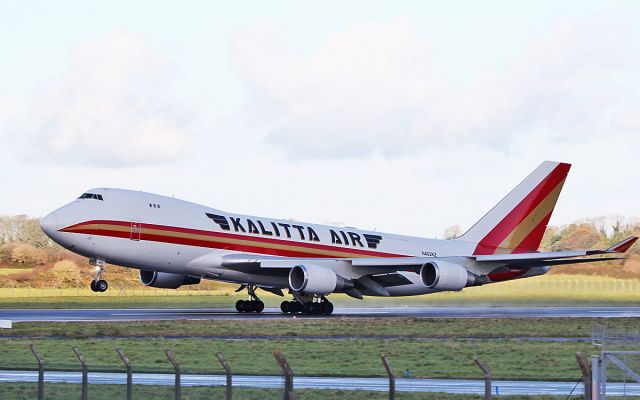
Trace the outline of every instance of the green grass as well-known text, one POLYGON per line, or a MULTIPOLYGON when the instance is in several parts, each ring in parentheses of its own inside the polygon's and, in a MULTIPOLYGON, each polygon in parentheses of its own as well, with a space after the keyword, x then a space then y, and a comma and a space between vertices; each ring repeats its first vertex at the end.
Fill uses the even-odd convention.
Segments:
MULTIPOLYGON (((412 307, 457 305, 455 306, 508 305, 552 305, 559 304, 582 305, 637 305, 640 301, 640 281, 615 279, 592 276, 560 275, 546 275, 544 276, 465 289, 461 292, 450 292, 419 296, 388 298, 367 297, 364 301, 353 299, 345 295, 332 295, 331 299, 338 306, 347 307, 354 306, 363 307, 406 306, 412 307)), ((220 290, 211 291, 186 289, 172 290, 145 288, 123 290, 112 286, 106 293, 93 293, 88 288, 52 289, 0 288, 0 308, 61 308, 80 307, 84 308, 173 307, 205 308, 222 307, 232 307, 237 299, 246 297, 246 295, 220 290)), ((268 307, 277 307, 283 299, 259 290, 261 297, 268 307)))
MULTIPOLYGON (((293 390, 299 400, 341 400, 345 399, 358 400, 387 400, 389 395, 385 392, 328 390, 293 390)), ((13 399, 17 400, 37 398, 37 384, 19 383, 0 383, 0 399, 13 399)), ((282 391, 275 389, 263 389, 235 388, 233 394, 233 398, 239 400, 282 400, 282 391)), ((189 400, 224 399, 224 387, 181 387, 182 399, 189 400)), ((139 399, 174 399, 174 389, 170 386, 155 386, 135 385, 132 397, 139 399)), ((88 391, 89 398, 97 400, 109 400, 125 398, 126 390, 124 385, 90 385, 88 391)), ((45 388, 46 399, 60 400, 80 397, 80 385, 46 383, 45 388)), ((436 393, 410 393, 398 392, 396 398, 400 400, 415 400, 427 398, 431 400, 467 400, 482 399, 483 396, 436 393)), ((500 399, 511 400, 565 400, 567 396, 501 396, 500 399)), ((579 396, 574 396, 569 399, 579 399, 579 396)))
POLYGON ((189 320, 169 321, 111 322, 25 322, 14 324, 14 329, 0 331, 0 337, 6 335, 32 337, 44 337, 51 336, 71 338, 87 338, 107 336, 114 337, 233 337, 237 336, 250 337, 276 337, 280 336, 299 337, 384 337, 407 338, 506 338, 529 337, 590 337, 593 324, 598 323, 617 329, 640 329, 640 320, 633 318, 604 319, 600 318, 526 318, 518 319, 468 318, 434 319, 412 318, 336 318, 323 319, 303 318, 294 318, 271 320, 213 320, 203 321, 189 320))
POLYGON ((279 375, 280 371, 273 356, 274 349, 283 350, 296 375, 315 375, 386 376, 380 360, 380 352, 386 352, 398 376, 409 368, 415 377, 480 379, 481 373, 472 361, 475 356, 482 359, 491 367, 495 379, 557 380, 572 381, 580 377, 574 354, 579 350, 589 356, 602 350, 587 341, 532 341, 508 338, 531 336, 562 336, 589 337, 593 323, 605 323, 610 328, 638 330, 640 320, 633 318, 611 319, 450 319, 374 318, 352 319, 330 319, 308 319, 229 321, 178 321, 95 323, 19 323, 14 329, 1 332, 15 337, 0 337, 0 369, 33 369, 37 366, 28 344, 35 343, 45 360, 47 369, 78 371, 79 363, 72 351, 73 346, 78 347, 87 358, 91 371, 122 371, 123 367, 114 348, 122 348, 132 361, 136 372, 172 372, 163 349, 173 350, 185 373, 223 373, 213 354, 222 352, 236 374, 279 375), (474 335, 480 339, 460 339, 474 335), (214 336, 233 336, 227 340, 214 336))
POLYGON ((166 359, 163 349, 173 350, 185 373, 221 373, 221 369, 215 359, 214 352, 222 352, 236 374, 276 375, 280 373, 272 353, 276 349, 283 351, 296 374, 315 376, 384 376, 384 370, 380 361, 380 353, 385 351, 398 373, 410 369, 415 377, 452 378, 479 378, 481 373, 471 360, 478 356, 490 365, 496 379, 573 380, 580 376, 575 359, 575 352, 580 351, 591 354, 599 350, 587 342, 541 342, 510 340, 468 340, 424 341, 404 339, 357 339, 335 340, 300 339, 294 340, 272 339, 243 339, 239 340, 142 338, 138 339, 5 339, 0 342, 2 350, 0 369, 31 369, 35 367, 34 359, 29 349, 29 343, 35 344, 46 361, 47 368, 58 370, 79 370, 79 364, 72 351, 74 345, 84 353, 92 371, 121 371, 123 367, 114 348, 122 348, 129 357, 136 372, 170 372, 172 368, 166 359))

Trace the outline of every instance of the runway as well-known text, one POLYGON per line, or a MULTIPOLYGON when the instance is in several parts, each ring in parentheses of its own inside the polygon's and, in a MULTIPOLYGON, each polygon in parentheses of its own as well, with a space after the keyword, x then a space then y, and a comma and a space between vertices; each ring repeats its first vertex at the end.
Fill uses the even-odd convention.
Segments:
MULTIPOLYGON (((492 382, 492 393, 502 395, 556 395, 581 394, 583 390, 582 384, 574 382, 528 381, 504 381, 498 380, 492 382)), ((484 380, 423 379, 410 379, 398 378, 396 382, 396 390, 402 392, 433 392, 467 394, 484 394, 484 380)), ((366 390, 373 391, 388 391, 388 380, 383 378, 341 377, 299 377, 294 377, 294 389, 366 390)), ((233 387, 270 388, 283 388, 283 378, 279 376, 233 376, 233 387)), ((181 386, 224 386, 226 377, 223 375, 195 375, 181 374, 181 386)), ((133 385, 174 385, 174 374, 133 373, 133 385)), ((89 384, 126 384, 126 373, 116 373, 89 372, 88 377, 89 384)), ((14 371, 2 370, 0 374, 0 382, 37 382, 38 371, 14 371)), ((607 396, 640 396, 640 384, 607 383, 607 396)), ((45 372, 45 382, 81 384, 81 372, 45 372)))
MULTIPOLYGON (((427 308, 405 307, 395 308, 337 308, 331 317, 295 315, 295 318, 381 318, 400 317, 423 318, 607 318, 640 317, 640 307, 431 307, 427 308)), ((264 319, 283 319, 294 318, 293 316, 282 314, 278 308, 268 308, 262 313, 239 313, 230 308, 196 309, 164 309, 0 309, 0 320, 10 320, 14 323, 25 322, 109 321, 142 321, 165 320, 241 320, 264 319)))

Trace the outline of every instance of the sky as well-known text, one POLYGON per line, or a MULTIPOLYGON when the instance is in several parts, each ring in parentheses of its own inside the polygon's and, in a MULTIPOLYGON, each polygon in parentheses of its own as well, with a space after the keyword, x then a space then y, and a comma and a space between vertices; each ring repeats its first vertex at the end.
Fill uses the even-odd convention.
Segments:
POLYGON ((587 217, 610 215, 640 216, 640 159, 640 1, 447 1, 267 1, 133 1, 0 1, 0 148, 2 152, 0 214, 42 216, 94 187, 119 187, 174 196, 230 212, 335 224, 436 238, 454 223, 466 230, 544 160, 565 161, 573 165, 550 224, 562 225, 587 217))

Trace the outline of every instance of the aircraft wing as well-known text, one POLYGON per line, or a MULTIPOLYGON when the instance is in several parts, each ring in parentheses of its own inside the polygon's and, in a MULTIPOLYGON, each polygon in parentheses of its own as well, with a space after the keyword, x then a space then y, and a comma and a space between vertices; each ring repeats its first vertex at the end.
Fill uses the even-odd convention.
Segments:
MULTIPOLYGON (((345 278, 354 280, 355 286, 344 293, 360 299, 364 295, 390 296, 387 287, 410 283, 402 271, 409 271, 421 274, 422 265, 429 263, 455 264, 463 267, 481 284, 487 283, 493 279, 491 273, 511 273, 511 271, 521 272, 530 268, 581 263, 597 262, 621 259, 618 255, 627 251, 638 238, 630 237, 604 250, 589 250, 544 252, 447 257, 410 257, 322 258, 294 258, 248 254, 235 254, 222 257, 222 267, 250 273, 260 273, 266 269, 278 269, 285 274, 286 270, 302 265, 324 266, 331 269, 345 278), (606 257, 593 257, 602 255, 606 257)), ((270 291, 277 290, 279 294, 283 293, 279 289, 266 288, 270 291)))
POLYGON ((436 259, 447 260, 454 262, 464 260, 481 264, 496 265, 506 265, 521 268, 532 268, 538 266, 558 265, 594 262, 623 259, 615 256, 624 253, 637 241, 638 237, 629 237, 603 250, 585 250, 504 254, 480 255, 456 257, 375 257, 353 258, 297 258, 243 254, 236 254, 223 257, 222 267, 233 268, 239 268, 251 266, 262 268, 292 268, 297 265, 306 264, 333 266, 338 265, 367 268, 380 269, 387 271, 414 270, 427 263, 436 259), (608 257, 592 257, 600 255, 608 255, 608 257))

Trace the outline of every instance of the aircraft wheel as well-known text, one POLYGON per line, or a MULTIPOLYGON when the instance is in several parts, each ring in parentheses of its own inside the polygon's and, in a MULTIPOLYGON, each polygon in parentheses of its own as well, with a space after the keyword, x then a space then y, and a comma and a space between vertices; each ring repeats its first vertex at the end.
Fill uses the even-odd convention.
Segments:
POLYGON ((235 305, 237 311, 240 312, 244 312, 244 300, 238 300, 235 305))
POLYGON ((311 314, 315 315, 319 315, 323 314, 323 305, 320 303, 312 303, 311 308, 311 314))
POLYGON ((103 280, 98 280, 96 284, 95 285, 96 290, 100 292, 104 292, 108 289, 108 285, 107 281, 103 280))
POLYGON ((326 315, 330 315, 333 313, 334 307, 332 303, 328 301, 324 301, 326 302, 321 303, 322 307, 322 314, 326 315))
POLYGON ((289 305, 290 303, 288 301, 284 301, 282 302, 280 307, 282 312, 285 313, 285 314, 290 312, 289 305))
POLYGON ((96 287, 96 281, 92 280, 90 283, 90 287, 93 292, 97 292, 99 290, 96 287))
POLYGON ((300 304, 300 312, 307 315, 313 315, 314 313, 315 308, 314 303, 310 302, 308 302, 304 304, 300 304))
POLYGON ((257 313, 261 313, 264 309, 264 307, 265 307, 263 302, 259 300, 253 302, 253 311, 257 313))
POLYGON ((292 313, 298 313, 302 311, 302 307, 301 304, 296 301, 292 301, 291 303, 290 301, 290 309, 292 313))

